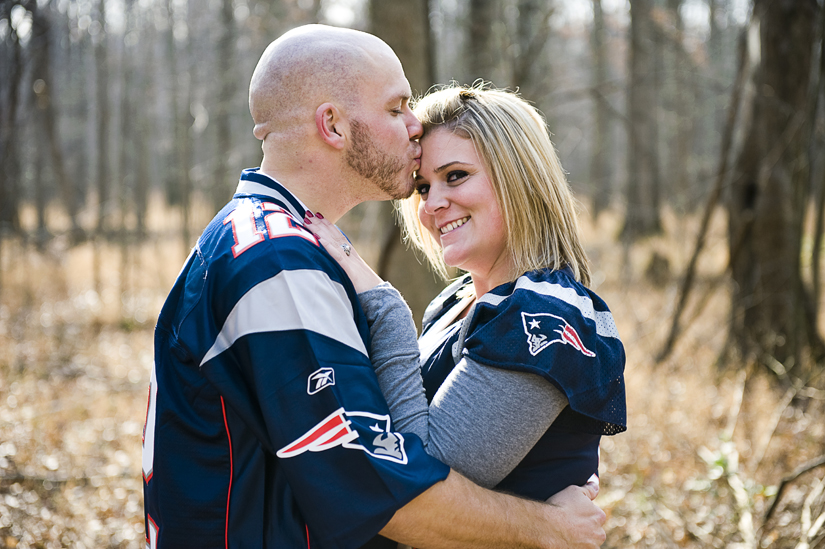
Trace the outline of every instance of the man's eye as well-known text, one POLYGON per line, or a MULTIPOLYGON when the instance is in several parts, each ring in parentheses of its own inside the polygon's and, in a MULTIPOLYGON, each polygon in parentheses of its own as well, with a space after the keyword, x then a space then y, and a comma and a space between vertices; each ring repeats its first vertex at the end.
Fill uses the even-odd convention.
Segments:
POLYGON ((429 184, 421 184, 416 187, 415 192, 420 195, 424 195, 428 193, 430 186, 429 184))
POLYGON ((446 180, 448 183, 457 181, 466 177, 469 174, 465 171, 457 170, 456 171, 452 171, 447 174, 446 180))

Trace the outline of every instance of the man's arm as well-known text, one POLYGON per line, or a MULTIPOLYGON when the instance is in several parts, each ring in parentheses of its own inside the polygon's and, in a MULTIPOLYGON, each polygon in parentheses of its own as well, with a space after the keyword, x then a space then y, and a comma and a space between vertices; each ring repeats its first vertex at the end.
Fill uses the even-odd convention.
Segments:
POLYGON ((591 501, 592 487, 570 487, 552 497, 548 504, 526 500, 481 488, 452 470, 447 479, 437 483, 399 510, 381 532, 383 536, 423 549, 430 547, 481 548, 498 548, 502 547, 547 549, 566 548, 582 549, 599 547, 607 539, 602 527, 606 519, 606 514, 591 501))

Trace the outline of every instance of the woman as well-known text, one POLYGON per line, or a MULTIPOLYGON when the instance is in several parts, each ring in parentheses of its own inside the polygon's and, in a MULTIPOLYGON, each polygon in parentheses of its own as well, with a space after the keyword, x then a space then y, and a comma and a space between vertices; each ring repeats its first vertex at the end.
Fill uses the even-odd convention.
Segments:
POLYGON ((579 238, 573 198, 540 113, 516 95, 502 90, 450 87, 425 96, 413 110, 423 124, 422 161, 415 194, 401 205, 408 236, 442 275, 448 266, 468 272, 445 289, 426 309, 420 340, 420 370, 427 402, 423 401, 410 315, 399 295, 364 263, 338 230, 321 219, 307 219, 308 227, 351 277, 372 326, 372 359, 398 429, 418 433, 432 454, 481 485, 536 499, 546 499, 570 484, 583 485, 597 473, 599 438, 626 430, 623 372, 625 356, 610 312, 602 300, 589 289, 589 265, 579 238))

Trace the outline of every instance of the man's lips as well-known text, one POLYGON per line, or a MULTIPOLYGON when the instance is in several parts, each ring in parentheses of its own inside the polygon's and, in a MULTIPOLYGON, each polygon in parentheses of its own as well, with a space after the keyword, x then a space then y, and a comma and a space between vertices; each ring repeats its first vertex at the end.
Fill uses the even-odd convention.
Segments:
POLYGON ((415 142, 411 142, 415 145, 414 150, 414 154, 413 159, 416 165, 416 170, 420 170, 421 166, 422 149, 419 143, 415 142))

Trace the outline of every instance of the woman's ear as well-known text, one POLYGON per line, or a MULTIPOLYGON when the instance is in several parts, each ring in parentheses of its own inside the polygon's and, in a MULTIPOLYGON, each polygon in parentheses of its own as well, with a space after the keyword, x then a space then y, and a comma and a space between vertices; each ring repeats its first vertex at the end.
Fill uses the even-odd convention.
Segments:
POLYGON ((324 103, 317 108, 315 114, 316 126, 319 134, 323 141, 335 148, 340 149, 344 148, 346 141, 345 133, 346 131, 346 124, 340 112, 334 104, 330 103, 324 103))

